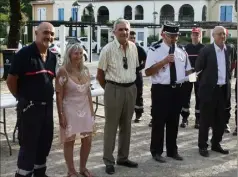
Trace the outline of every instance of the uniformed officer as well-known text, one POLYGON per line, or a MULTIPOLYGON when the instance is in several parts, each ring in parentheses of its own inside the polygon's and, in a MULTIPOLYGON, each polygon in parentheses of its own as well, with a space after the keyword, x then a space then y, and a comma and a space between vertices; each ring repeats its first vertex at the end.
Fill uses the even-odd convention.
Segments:
MULTIPOLYGON (((236 48, 232 43, 228 43, 226 40, 227 51, 229 58, 231 62, 231 73, 236 65, 237 57, 237 53, 236 48)), ((225 128, 224 132, 226 133, 230 133, 231 129, 230 131, 229 121, 231 116, 230 110, 231 112, 231 94, 230 97, 228 100, 227 99, 225 112, 226 116, 226 123, 224 128, 225 128)), ((228 38, 229 33, 227 29, 226 30, 226 35, 228 38)), ((235 75, 236 77, 236 74, 235 75)))
MULTIPOLYGON (((199 106, 198 87, 198 82, 185 82, 183 85, 184 101, 182 109, 181 114, 183 118, 180 127, 185 128, 188 124, 188 118, 190 114, 190 104, 191 94, 194 86, 196 104, 195 105, 195 118, 196 116, 195 124, 194 128, 198 129, 199 127, 199 119, 200 113, 199 106)), ((192 43, 187 45, 186 46, 185 48, 187 53, 189 57, 189 60, 191 64, 191 67, 194 68, 195 66, 195 62, 199 53, 199 51, 205 46, 200 42, 201 40, 201 32, 199 28, 193 28, 191 32, 191 35, 192 43)))
POLYGON ((46 159, 50 150, 53 138, 53 100, 54 90, 52 81, 55 76, 56 56, 48 50, 54 38, 55 30, 51 23, 43 22, 37 27, 35 34, 37 39, 30 45, 21 49, 15 56, 11 66, 7 80, 7 84, 10 91, 18 101, 17 109, 18 113, 18 136, 20 148, 17 164, 18 169, 14 177, 32 176, 33 172, 35 177, 47 177, 46 173, 46 159))
MULTIPOLYGON (((134 122, 137 123, 139 122, 143 112, 144 112, 143 105, 143 82, 142 69, 144 69, 145 65, 145 63, 147 55, 145 51, 142 47, 137 44, 136 45, 138 54, 139 62, 139 67, 137 67, 136 72, 136 79, 135 83, 137 88, 137 95, 135 109, 136 118, 135 118, 134 122)), ((136 33, 134 31, 130 31, 130 35, 129 39, 130 41, 135 43, 135 37, 136 33)))
POLYGON ((151 76, 152 84, 151 92, 152 96, 152 124, 151 141, 150 150, 152 155, 155 160, 161 162, 165 162, 165 158, 161 156, 163 152, 164 136, 164 129, 166 125, 166 142, 167 156, 172 158, 176 160, 184 160, 178 153, 177 141, 177 136, 179 123, 179 119, 182 106, 182 90, 181 88, 183 80, 191 71, 190 63, 188 57, 184 48, 176 44, 178 39, 179 31, 179 26, 175 24, 171 23, 166 23, 163 27, 162 33, 163 41, 162 43, 155 43, 150 49, 147 57, 145 69, 145 73, 147 76, 151 76))

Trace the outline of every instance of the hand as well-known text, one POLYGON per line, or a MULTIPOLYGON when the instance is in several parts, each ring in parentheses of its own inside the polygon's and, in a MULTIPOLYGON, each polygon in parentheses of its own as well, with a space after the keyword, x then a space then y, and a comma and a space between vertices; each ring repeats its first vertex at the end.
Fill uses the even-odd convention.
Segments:
POLYGON ((165 59, 166 63, 174 62, 174 54, 169 54, 165 59))
POLYGON ((59 119, 60 126, 64 129, 66 129, 67 125, 67 121, 64 115, 62 113, 59 119))

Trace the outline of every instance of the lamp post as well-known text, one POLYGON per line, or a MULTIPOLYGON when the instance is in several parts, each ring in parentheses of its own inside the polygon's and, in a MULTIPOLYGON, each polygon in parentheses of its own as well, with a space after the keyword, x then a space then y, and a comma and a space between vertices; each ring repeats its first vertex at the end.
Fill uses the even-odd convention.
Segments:
MULTIPOLYGON (((73 8, 74 6, 76 10, 76 22, 78 22, 78 13, 80 5, 78 1, 79 0, 77 0, 72 4, 73 8)), ((76 34, 76 38, 77 36, 77 26, 74 28, 76 28, 75 32, 76 34)))
POLYGON ((94 5, 91 3, 86 6, 88 10, 88 13, 90 14, 88 14, 90 18, 90 29, 89 27, 90 32, 88 33, 90 33, 89 42, 89 61, 91 64, 92 60, 92 18, 94 14, 93 8, 94 10, 94 5), (93 11, 93 15, 92 13, 93 11))
MULTIPOLYGON (((154 20, 154 26, 156 23, 156 19, 158 15, 158 12, 155 11, 151 14, 153 14, 154 20)), ((156 34, 155 33, 155 25, 153 31, 154 29, 154 40, 157 40, 155 38, 156 34)))

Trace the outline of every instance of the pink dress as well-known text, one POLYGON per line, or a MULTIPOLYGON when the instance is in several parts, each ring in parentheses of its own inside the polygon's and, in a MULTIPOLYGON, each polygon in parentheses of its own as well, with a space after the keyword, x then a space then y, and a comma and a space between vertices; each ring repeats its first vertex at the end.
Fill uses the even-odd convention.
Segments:
POLYGON ((60 78, 58 79, 65 80, 64 87, 63 109, 64 117, 65 115, 67 121, 67 125, 66 129, 64 129, 60 127, 60 131, 61 143, 68 141, 76 140, 77 137, 82 138, 88 136, 92 131, 93 133, 94 122, 94 118, 92 115, 90 107, 90 103, 89 99, 88 92, 90 88, 90 76, 86 83, 82 84, 75 83, 67 74, 67 79, 65 78, 61 78, 65 76, 58 77, 60 78))

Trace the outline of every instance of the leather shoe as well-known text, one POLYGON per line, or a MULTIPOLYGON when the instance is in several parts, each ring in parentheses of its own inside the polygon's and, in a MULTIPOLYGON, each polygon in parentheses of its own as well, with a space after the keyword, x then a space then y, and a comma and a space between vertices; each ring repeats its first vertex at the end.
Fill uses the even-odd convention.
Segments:
POLYGON ((222 154, 229 154, 229 150, 224 149, 220 146, 214 146, 216 147, 212 146, 211 150, 217 152, 221 153, 222 154))
POLYGON ((128 160, 122 162, 118 161, 117 160, 117 165, 124 166, 131 168, 137 168, 138 167, 138 163, 128 160))
POLYGON ((115 173, 115 169, 113 165, 106 165, 105 172, 110 175, 115 173))
POLYGON ((161 163, 165 163, 166 162, 165 158, 160 155, 156 154, 158 155, 153 156, 153 159, 161 163))
POLYGON ((179 161, 182 161, 183 160, 183 156, 182 158, 177 152, 177 154, 171 155, 167 155, 167 156, 179 161))
POLYGON ((200 148, 199 151, 200 155, 204 157, 209 157, 209 153, 207 149, 208 148, 200 148))

